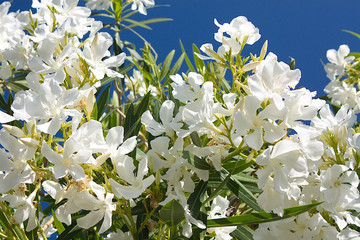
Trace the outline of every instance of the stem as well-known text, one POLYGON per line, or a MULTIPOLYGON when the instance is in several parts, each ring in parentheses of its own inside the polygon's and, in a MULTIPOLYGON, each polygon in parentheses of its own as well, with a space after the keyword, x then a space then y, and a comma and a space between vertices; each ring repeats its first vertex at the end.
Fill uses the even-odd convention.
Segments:
POLYGON ((137 233, 140 234, 140 233, 145 226, 147 222, 153 214, 155 212, 156 208, 153 208, 150 213, 147 214, 146 217, 138 230, 137 233))
POLYGON ((7 234, 4 234, 0 232, 0 237, 4 238, 5 239, 11 239, 11 237, 6 235, 7 234))

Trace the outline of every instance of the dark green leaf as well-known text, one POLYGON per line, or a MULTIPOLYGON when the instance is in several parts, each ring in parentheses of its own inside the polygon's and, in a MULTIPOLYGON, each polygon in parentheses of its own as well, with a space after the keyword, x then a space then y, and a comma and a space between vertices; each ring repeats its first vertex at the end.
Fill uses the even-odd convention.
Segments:
MULTIPOLYGON (((9 104, 5 101, 4 97, 0 94, 0 108, 4 110, 5 112, 9 114, 11 112, 11 108, 9 104)), ((9 94, 11 94, 10 92, 9 94)))
POLYGON ((150 102, 151 92, 148 92, 142 99, 142 100, 138 105, 136 108, 135 113, 136 117, 140 118, 143 113, 147 110, 150 102))
POLYGON ((236 160, 234 161, 229 161, 222 164, 223 168, 230 172, 232 171, 233 176, 234 175, 238 173, 243 171, 249 167, 254 164, 252 161, 247 162, 246 160, 236 160))
POLYGON ((58 236, 57 240, 70 240, 74 239, 75 236, 83 231, 84 230, 79 227, 78 228, 76 221, 72 221, 74 222, 69 226, 67 226, 63 232, 58 236))
POLYGON ((98 101, 97 102, 97 109, 98 113, 97 116, 97 120, 99 120, 103 113, 106 111, 109 99, 111 84, 107 85, 105 89, 104 89, 99 97, 98 101))
POLYGON ((218 227, 234 226, 243 225, 247 225, 264 223, 268 222, 281 220, 299 215, 300 214, 308 211, 316 207, 322 203, 314 203, 312 204, 306 205, 289 208, 284 209, 284 213, 282 217, 276 214, 272 213, 267 213, 263 212, 253 213, 236 216, 225 218, 212 219, 207 221, 207 228, 218 227))
POLYGON ((60 235, 65 229, 65 228, 62 223, 58 220, 54 211, 52 209, 52 215, 54 219, 54 223, 55 227, 57 230, 60 235))
POLYGON ((200 212, 200 208, 202 204, 201 199, 206 190, 207 184, 208 183, 201 180, 196 186, 194 191, 189 197, 187 202, 189 205, 189 209, 191 213, 194 218, 197 218, 200 212))
POLYGON ((183 220, 185 216, 183 207, 181 205, 178 201, 173 199, 170 202, 163 206, 159 212, 159 215, 161 219, 162 220, 170 227, 176 226, 178 224, 183 220))
MULTIPOLYGON (((146 214, 139 214, 141 215, 137 215, 136 222, 136 228, 139 229, 146 218, 146 214)), ((145 226, 140 233, 138 235, 138 239, 149 239, 149 231, 145 226)))
POLYGON ((238 225, 234 232, 230 233, 238 239, 245 240, 253 240, 253 237, 254 231, 250 228, 248 226, 240 225, 239 227, 238 225))
POLYGON ((118 32, 116 32, 113 39, 113 50, 115 55, 117 55, 123 52, 121 46, 121 42, 120 37, 118 32))
MULTIPOLYGON (((226 184, 229 189, 238 197, 245 202, 245 203, 256 211, 261 212, 262 210, 258 205, 256 201, 256 198, 251 191, 246 188, 243 184, 232 176, 229 179, 226 184)), ((220 176, 222 180, 226 179, 227 175, 228 177, 229 172, 223 169, 220 173, 220 176)))
POLYGON ((183 158, 187 159, 189 163, 196 167, 196 168, 204 170, 208 170, 212 169, 212 168, 205 159, 201 158, 198 157, 188 151, 184 151, 183 154, 183 158))
POLYGON ((22 90, 26 90, 29 89, 28 85, 26 80, 20 80, 16 81, 9 81, 7 84, 7 86, 11 88, 12 91, 16 93, 22 90))
POLYGON ((201 140, 197 132, 192 132, 190 135, 193 142, 195 146, 199 147, 203 147, 202 146, 201 140))
POLYGON ((290 69, 293 70, 295 69, 295 59, 290 57, 291 60, 289 64, 290 69))

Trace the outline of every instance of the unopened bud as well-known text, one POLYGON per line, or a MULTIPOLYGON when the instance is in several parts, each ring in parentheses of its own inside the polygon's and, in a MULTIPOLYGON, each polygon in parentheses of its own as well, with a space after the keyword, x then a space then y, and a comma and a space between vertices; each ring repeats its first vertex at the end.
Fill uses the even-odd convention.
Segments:
POLYGON ((262 47, 260 55, 260 60, 259 58, 260 61, 264 59, 266 54, 268 45, 268 41, 266 40, 262 47))
POLYGON ((19 128, 18 127, 5 124, 2 125, 2 126, 7 132, 16 137, 21 138, 25 137, 26 136, 23 131, 19 128))
POLYGON ((97 157, 95 161, 96 161, 96 167, 99 167, 110 157, 111 153, 106 153, 108 154, 104 154, 98 157, 97 157))
POLYGON ((248 71, 255 69, 260 63, 261 62, 251 62, 247 64, 242 67, 242 70, 247 72, 248 71))
POLYGON ((94 89, 91 89, 86 99, 86 105, 85 109, 88 114, 91 114, 92 110, 93 112, 93 107, 96 100, 94 94, 94 89))
POLYGON ((28 138, 20 138, 20 141, 25 145, 32 148, 37 148, 39 143, 36 139, 28 138))

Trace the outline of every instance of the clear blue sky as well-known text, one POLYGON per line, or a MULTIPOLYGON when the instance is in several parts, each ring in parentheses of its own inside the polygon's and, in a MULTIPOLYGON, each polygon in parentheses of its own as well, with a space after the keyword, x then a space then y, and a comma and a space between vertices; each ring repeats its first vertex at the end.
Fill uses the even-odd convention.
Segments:
MULTIPOLYGON (((261 39, 248 49, 252 52, 258 54, 264 40, 270 41, 268 50, 277 53, 279 60, 289 63, 291 57, 296 59, 296 67, 302 71, 302 77, 299 86, 304 86, 311 90, 318 91, 318 95, 323 95, 322 90, 328 81, 320 60, 326 61, 326 51, 331 48, 337 49, 342 44, 348 44, 352 52, 360 52, 360 39, 342 31, 344 29, 360 33, 360 26, 358 18, 360 9, 360 0, 228 0, 155 0, 156 5, 171 5, 167 7, 161 7, 148 10, 148 17, 152 18, 159 17, 165 17, 175 19, 171 22, 165 22, 152 25, 153 30, 137 29, 153 46, 159 54, 160 60, 164 59, 168 52, 175 48, 177 57, 181 54, 179 39, 181 39, 189 55, 193 42, 199 47, 204 43, 210 42, 218 46, 213 37, 218 28, 213 24, 214 17, 221 23, 229 22, 234 18, 242 15, 247 17, 254 25, 260 29, 261 39)), ((13 0, 12 11, 29 9, 32 0, 13 0)), ((131 32, 121 34, 122 40, 128 40, 136 43, 137 47, 141 48, 143 44, 131 32)))

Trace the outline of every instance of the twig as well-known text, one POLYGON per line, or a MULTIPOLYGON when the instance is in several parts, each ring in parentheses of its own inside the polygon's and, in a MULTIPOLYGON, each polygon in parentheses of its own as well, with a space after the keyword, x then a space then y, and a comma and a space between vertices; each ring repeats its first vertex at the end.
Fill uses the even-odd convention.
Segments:
POLYGON ((122 111, 121 113, 120 109, 115 106, 111 104, 108 104, 108 107, 115 110, 124 120, 126 117, 126 116, 122 111))

